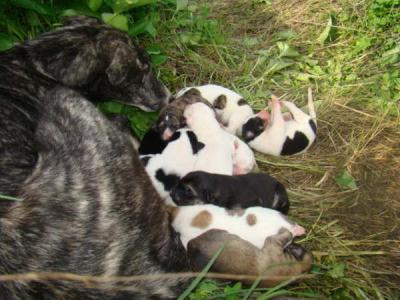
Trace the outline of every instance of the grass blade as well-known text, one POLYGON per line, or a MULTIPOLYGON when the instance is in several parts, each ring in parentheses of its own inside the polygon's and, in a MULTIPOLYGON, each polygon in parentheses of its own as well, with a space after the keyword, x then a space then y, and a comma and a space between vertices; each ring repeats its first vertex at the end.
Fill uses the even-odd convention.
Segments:
POLYGON ((193 281, 185 291, 179 296, 177 300, 182 300, 186 298, 196 287, 199 283, 204 277, 214 263, 215 261, 222 251, 224 247, 225 246, 221 246, 221 247, 212 258, 201 272, 193 281))
POLYGON ((0 195, 0 200, 18 201, 19 202, 23 201, 23 199, 22 198, 18 198, 14 197, 1 194, 0 195))

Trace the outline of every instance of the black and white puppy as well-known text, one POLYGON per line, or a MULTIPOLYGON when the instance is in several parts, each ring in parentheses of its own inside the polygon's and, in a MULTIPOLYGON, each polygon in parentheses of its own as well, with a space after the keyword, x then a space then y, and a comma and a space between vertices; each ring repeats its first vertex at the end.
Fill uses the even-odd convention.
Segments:
POLYGON ((183 94, 193 88, 200 92, 202 97, 208 101, 215 108, 217 116, 224 126, 225 130, 232 134, 240 136, 242 127, 248 118, 254 114, 253 110, 243 97, 239 94, 225 87, 213 84, 207 84, 205 85, 185 88, 177 93, 178 96, 183 94))
POLYGON ((201 97, 200 93, 197 89, 191 88, 184 92, 178 97, 174 99, 166 106, 161 110, 157 122, 147 131, 142 140, 139 149, 139 153, 143 155, 150 154, 160 154, 168 144, 169 140, 178 129, 183 128, 186 124, 184 116, 183 116, 185 108, 189 105, 197 102, 201 102, 212 108, 210 104, 206 100, 201 97))
POLYGON ((230 209, 236 207, 246 208, 254 206, 260 206, 277 210, 284 214, 288 213, 290 205, 285 187, 278 181, 274 178, 264 173, 254 173, 243 175, 231 176, 216 174, 212 174, 200 171, 196 171, 188 174, 180 180, 178 184, 171 190, 171 196, 174 202, 178 205, 190 205, 207 203, 225 207, 230 209))
POLYGON ((309 89, 308 96, 308 101, 309 115, 304 112, 291 102, 285 101, 279 102, 278 98, 272 95, 272 106, 271 117, 267 111, 262 111, 256 115, 248 119, 242 128, 243 137, 250 147, 262 153, 278 156, 298 154, 305 152, 311 145, 315 141, 317 132, 315 107, 312 98, 311 88, 309 89), (281 109, 281 102, 291 113, 282 114, 281 109))
POLYGON ((141 141, 139 146, 138 151, 140 155, 159 154, 164 150, 168 143, 168 141, 163 140, 160 134, 155 125, 154 125, 146 132, 141 141))
POLYGON ((169 142, 161 154, 145 155, 140 156, 141 161, 145 166, 146 171, 151 179, 154 186, 162 198, 170 204, 174 205, 170 198, 169 194, 172 189, 179 181, 181 177, 194 170, 194 166, 197 159, 197 154, 204 146, 197 138, 193 131, 186 129, 180 129, 174 133, 169 142))
POLYGON ((231 135, 230 135, 222 129, 216 118, 215 112, 209 107, 201 103, 188 105, 184 112, 184 116, 188 127, 193 131, 201 142, 205 144, 204 149, 199 154, 193 170, 207 171, 207 172, 220 174, 233 175, 234 157, 236 147, 235 142, 231 135))

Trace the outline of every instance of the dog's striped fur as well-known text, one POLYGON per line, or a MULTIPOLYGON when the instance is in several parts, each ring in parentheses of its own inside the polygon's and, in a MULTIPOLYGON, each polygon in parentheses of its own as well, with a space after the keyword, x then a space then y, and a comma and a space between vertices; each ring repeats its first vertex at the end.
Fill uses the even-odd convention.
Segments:
MULTIPOLYGON (((129 136, 102 115, 88 99, 94 102, 110 95, 102 92, 98 85, 102 84, 114 87, 117 96, 120 86, 107 82, 123 75, 110 70, 119 51, 105 53, 99 47, 101 41, 96 39, 108 34, 107 44, 125 39, 125 35, 95 21, 85 19, 79 24, 71 23, 67 26, 18 47, 0 57, 0 182, 0 192, 23 198, 23 201, 6 208, 0 217, 0 274, 48 271, 110 276, 174 272, 188 269, 187 258, 183 247, 169 223, 166 208, 153 187, 142 166, 129 136), (93 73, 82 77, 80 63, 69 74, 68 67, 75 65, 70 53, 78 55, 93 51, 97 53, 96 62, 89 61, 89 65, 95 65, 93 73), (49 60, 59 55, 52 70, 49 60), (86 42, 97 46, 90 50, 86 42), (106 55, 113 55, 111 62, 106 55)), ((175 298, 185 281, 174 279, 129 283, 113 282, 90 288, 85 283, 60 281, 0 282, 0 299, 155 299, 175 298)), ((167 96, 166 90, 153 97, 150 86, 158 86, 160 92, 164 87, 154 78, 154 83, 147 82, 137 89, 131 85, 131 104, 154 108, 162 103, 167 96), (160 103, 148 101, 149 96, 160 103)), ((124 78, 124 83, 139 76, 133 72, 146 72, 133 67, 124 78)), ((148 63, 148 58, 139 59, 142 65, 148 63)), ((94 58, 78 59, 82 63, 94 58)), ((139 56, 138 48, 131 48, 139 56)))

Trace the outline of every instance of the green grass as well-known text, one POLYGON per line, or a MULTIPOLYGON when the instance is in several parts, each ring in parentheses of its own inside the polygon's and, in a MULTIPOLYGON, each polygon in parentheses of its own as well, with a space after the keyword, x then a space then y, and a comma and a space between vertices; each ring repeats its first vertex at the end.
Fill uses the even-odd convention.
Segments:
MULTIPOLYGON (((335 1, 295 0, 226 0, 209 2, 178 1, 179 11, 175 1, 166 1, 127 10, 112 5, 113 1, 103 1, 95 12, 86 6, 78 8, 85 1, 72 1, 69 7, 57 8, 61 0, 46 6, 57 12, 48 16, 33 9, 14 9, 7 3, 7 19, 0 18, 0 47, 12 46, 12 42, 32 37, 57 25, 59 16, 68 9, 101 17, 103 13, 112 13, 123 17, 114 25, 126 30, 148 48, 161 78, 173 91, 187 85, 211 82, 218 83, 237 90, 257 109, 264 108, 271 94, 282 95, 300 105, 305 105, 307 89, 311 85, 318 107, 318 139, 306 154, 282 159, 257 154, 260 168, 278 178, 288 187, 292 206, 290 216, 308 229, 308 234, 300 242, 314 253, 315 262, 311 272, 314 276, 296 285, 285 284, 277 289, 254 289, 249 296, 250 287, 237 284, 203 279, 187 299, 242 299, 248 296, 255 299, 267 299, 279 295, 329 299, 398 299, 400 255, 400 193, 398 187, 400 163, 399 123, 400 77, 400 0, 335 1)), ((104 110, 123 113, 131 119, 133 128, 140 136, 157 116, 108 102, 100 107, 104 110)))

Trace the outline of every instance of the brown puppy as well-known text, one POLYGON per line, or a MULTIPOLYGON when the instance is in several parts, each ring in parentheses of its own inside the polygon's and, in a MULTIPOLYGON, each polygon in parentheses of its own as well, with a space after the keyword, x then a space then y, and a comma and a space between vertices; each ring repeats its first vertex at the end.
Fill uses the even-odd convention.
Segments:
MULTIPOLYGON (((207 264, 223 244, 225 246, 211 268, 211 271, 222 273, 244 275, 265 276, 268 278, 261 280, 259 287, 270 287, 278 284, 293 277, 309 271, 312 263, 312 255, 301 246, 290 242, 293 238, 291 233, 286 229, 282 228, 279 233, 266 239, 263 247, 261 250, 250 243, 242 239, 223 230, 210 230, 189 242, 187 250, 191 266, 194 271, 201 271, 207 264)), ((252 280, 244 280, 245 283, 251 284, 252 280)))
POLYGON ((174 100, 169 104, 163 108, 160 112, 159 118, 156 125, 156 129, 162 138, 164 140, 168 140, 173 134, 177 130, 185 125, 185 119, 183 115, 185 108, 189 105, 197 102, 201 102, 212 108, 211 104, 202 97, 200 92, 197 89, 193 88, 187 91, 182 95, 174 100))

